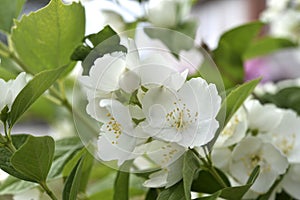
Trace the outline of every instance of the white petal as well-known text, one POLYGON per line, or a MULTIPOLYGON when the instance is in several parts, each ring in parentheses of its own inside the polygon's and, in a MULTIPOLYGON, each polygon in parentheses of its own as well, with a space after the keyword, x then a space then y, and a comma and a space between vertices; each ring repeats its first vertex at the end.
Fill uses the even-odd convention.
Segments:
POLYGON ((140 85, 140 78, 135 72, 131 71, 127 71, 122 74, 119 79, 119 84, 120 88, 124 90, 125 92, 129 93, 133 93, 140 85))
POLYGON ((229 167, 229 165, 231 157, 231 153, 230 149, 226 148, 213 148, 212 153, 212 160, 215 166, 225 171, 228 171, 229 167))
POLYGON ((271 130, 274 127, 278 125, 282 118, 282 114, 281 111, 272 104, 262 105, 256 100, 248 100, 250 101, 246 101, 245 106, 247 110, 248 114, 248 124, 250 129, 255 130, 259 130, 259 132, 267 132, 271 130))
POLYGON ((300 199, 300 189, 299 191, 300 185, 300 164, 295 164, 297 165, 291 165, 291 166, 287 174, 285 175, 283 180, 282 183, 284 190, 293 197, 297 199, 300 199))
POLYGON ((260 172, 256 180, 252 186, 251 185, 251 190, 252 190, 259 193, 266 193, 271 187, 275 181, 278 176, 278 174, 276 172, 272 171, 263 171, 265 172, 260 172))
POLYGON ((140 60, 138 51, 135 43, 134 40, 130 39, 128 39, 128 47, 126 57, 126 62, 127 66, 126 67, 131 70, 135 69, 135 68, 139 67, 140 63, 140 60))
POLYGON ((185 72, 180 73, 176 72, 172 73, 169 77, 169 78, 162 84, 166 87, 177 91, 178 90, 181 88, 184 83, 186 79, 188 74, 188 70, 183 71, 185 72))
POLYGON ((97 89, 99 89, 105 91, 113 91, 118 89, 119 87, 119 78, 120 76, 124 71, 126 67, 126 63, 123 59, 114 57, 108 54, 107 54, 102 57, 97 59, 91 69, 89 73, 93 86, 97 89))
POLYGON ((168 167, 168 172, 166 188, 170 187, 177 183, 178 182, 182 179, 183 160, 183 156, 182 156, 174 162, 169 166, 168 167))
POLYGON ((117 160, 119 166, 123 164, 124 161, 131 159, 130 157, 136 145, 136 139, 126 134, 122 134, 117 138, 115 134, 114 134, 110 132, 108 133, 101 133, 101 136, 99 136, 98 141, 98 155, 101 160, 108 161, 117 160))
POLYGON ((143 185, 144 187, 155 188, 165 187, 167 183, 167 179, 168 173, 167 169, 163 169, 159 171, 151 174, 149 177, 149 179, 144 182, 143 185))
POLYGON ((100 101, 100 106, 106 108, 110 114, 112 118, 114 118, 116 122, 120 124, 124 133, 134 136, 133 129, 133 122, 132 122, 129 110, 129 108, 123 105, 118 101, 113 99, 104 99, 100 101))
POLYGON ((192 109, 199 112, 199 120, 202 120, 211 119, 215 118, 220 108, 221 101, 221 97, 218 94, 218 92, 214 84, 207 85, 209 84, 203 79, 201 78, 193 78, 184 84, 182 88, 180 89, 178 93, 182 99, 182 101, 192 109))

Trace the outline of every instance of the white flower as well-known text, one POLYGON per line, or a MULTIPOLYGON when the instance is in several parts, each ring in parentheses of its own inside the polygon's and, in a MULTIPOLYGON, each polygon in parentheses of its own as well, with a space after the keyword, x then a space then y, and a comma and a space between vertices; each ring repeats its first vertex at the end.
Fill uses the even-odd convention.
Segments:
POLYGON ((282 118, 282 114, 281 110, 274 105, 273 104, 269 104, 261 105, 259 101, 257 100, 249 100, 244 103, 247 113, 249 130, 250 129, 253 131, 258 131, 256 132, 263 133, 268 132, 273 129, 273 128, 279 124, 282 118))
POLYGON ((180 24, 183 20, 189 13, 191 9, 192 1, 188 0, 162 0, 164 1, 158 0, 150 0, 148 4, 148 19, 153 25, 161 27, 173 27, 180 24))
POLYGON ((180 74, 169 66, 167 62, 162 57, 157 54, 151 55, 141 60, 134 41, 129 39, 128 42, 128 53, 125 55, 121 55, 118 57, 108 54, 96 60, 89 73, 89 76, 84 76, 80 77, 80 81, 85 88, 89 102, 86 109, 88 114, 101 123, 104 117, 105 109, 99 107, 99 102, 103 99, 113 98, 114 99, 118 99, 116 92, 121 90, 120 94, 124 95, 128 99, 132 93, 143 85, 144 86, 149 87, 153 85, 165 85, 166 87, 179 88, 181 87, 187 77, 188 71, 185 71, 180 74))
POLYGON ((183 155, 186 149, 182 147, 175 143, 167 143, 160 141, 155 140, 144 145, 145 150, 144 154, 145 154, 147 158, 151 160, 157 167, 161 168, 159 171, 155 172, 150 175, 148 180, 145 181, 143 185, 147 187, 155 188, 164 187, 168 188, 175 184, 182 179, 182 173, 181 173, 183 165, 183 155))
POLYGON ((184 147, 192 147, 205 145, 212 139, 219 125, 215 118, 220 108, 221 99, 214 84, 208 84, 203 78, 196 78, 190 80, 183 84, 183 85, 178 91, 163 87, 156 87, 149 89, 141 101, 142 107, 146 117, 146 121, 142 124, 144 129, 151 136, 157 139, 169 142, 174 142, 184 147))
POLYGON ((260 138, 256 137, 247 137, 240 142, 234 149, 232 153, 232 159, 230 165, 230 172, 232 176, 242 184, 245 184, 251 173, 254 168, 258 165, 260 166, 260 172, 256 180, 252 186, 251 189, 256 192, 261 193, 267 192, 274 182, 279 175, 284 174, 288 166, 288 161, 271 143, 267 143, 263 142, 260 138))
POLYGON ((300 164, 294 164, 290 166, 290 168, 282 181, 282 185, 284 189, 288 194, 297 199, 300 199, 300 189, 299 191, 300 185, 300 164))
POLYGON ((288 159, 289 163, 300 163, 300 119, 294 111, 290 110, 282 110, 282 117, 280 123, 276 126, 269 132, 266 134, 265 139, 272 143, 275 146, 280 150, 282 154, 286 156, 288 159))
POLYGON ((280 37, 284 37, 288 38, 297 42, 299 42, 300 38, 300 32, 299 28, 300 24, 300 12, 295 10, 288 10, 283 13, 282 13, 275 19, 271 23, 270 30, 272 35, 274 35, 280 37))
POLYGON ((7 82, 3 81, 5 80, 0 79, 0 113, 5 106, 6 106, 10 109, 14 100, 19 93, 24 87, 26 84, 26 74, 23 72, 17 76, 15 80, 10 80, 7 82))
POLYGON ((140 144, 140 140, 144 141, 145 135, 134 123, 130 114, 129 108, 123 105, 119 102, 115 100, 111 99, 105 99, 100 101, 100 106, 106 109, 106 119, 103 125, 102 124, 100 135, 97 142, 98 146, 98 155, 101 160, 108 161, 117 160, 119 166, 123 164, 125 160, 130 160, 136 157, 133 152, 136 147, 140 144))
POLYGON ((215 148, 226 147, 233 145, 237 143, 242 140, 245 136, 248 128, 247 123, 247 118, 245 109, 242 106, 233 116, 218 137, 216 142, 214 145, 215 148))

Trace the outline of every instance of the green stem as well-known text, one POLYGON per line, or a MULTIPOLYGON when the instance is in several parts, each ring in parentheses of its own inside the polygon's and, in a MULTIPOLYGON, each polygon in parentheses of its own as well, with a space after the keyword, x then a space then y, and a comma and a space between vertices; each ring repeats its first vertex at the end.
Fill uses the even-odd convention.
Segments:
POLYGON ((4 44, 1 41, 0 44, 0 55, 4 57, 10 58, 10 59, 14 60, 14 62, 18 64, 26 73, 34 74, 26 65, 26 64, 21 61, 16 55, 14 52, 10 51, 8 47, 4 44))
POLYGON ((206 170, 218 181, 221 186, 225 188, 226 187, 228 187, 222 178, 219 174, 214 167, 209 155, 206 155, 206 159, 201 157, 199 153, 194 149, 191 150, 197 155, 197 156, 201 161, 203 164, 206 170))
POLYGON ((45 182, 38 183, 40 184, 40 185, 45 191, 52 200, 58 200, 56 196, 54 194, 49 188, 45 182))
MULTIPOLYGON (((17 150, 16 149, 12 142, 11 133, 11 129, 10 127, 7 131, 7 124, 8 123, 4 122, 4 133, 5 131, 6 140, 4 144, 11 152, 12 153, 13 153, 17 150)), ((2 134, 1 136, 3 137, 2 134)))

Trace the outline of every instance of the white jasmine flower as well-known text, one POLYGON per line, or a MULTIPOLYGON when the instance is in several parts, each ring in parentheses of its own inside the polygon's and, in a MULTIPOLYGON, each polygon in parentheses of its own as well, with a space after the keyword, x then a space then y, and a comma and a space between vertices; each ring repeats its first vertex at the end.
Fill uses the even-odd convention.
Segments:
POLYGON ((148 180, 145 181, 143 185, 147 187, 155 188, 164 187, 168 188, 175 184, 182 179, 182 173, 181 173, 183 165, 183 155, 186 149, 175 143, 167 143, 160 141, 154 140, 144 146, 145 150, 145 154, 147 158, 151 160, 157 167, 161 168, 161 170, 155 172, 150 175, 148 180))
POLYGON ((300 148, 300 119, 294 111, 290 110, 282 110, 282 118, 279 124, 272 129, 269 133, 267 133, 266 139, 279 149, 283 155, 285 155, 288 159, 289 163, 300 163, 300 154, 299 156, 300 148))
POLYGON ((247 112, 248 120, 248 125, 250 129, 254 131, 258 131, 259 133, 263 133, 268 132, 273 128, 279 124, 282 118, 282 114, 281 110, 274 105, 273 104, 269 104, 261 105, 259 101, 257 100, 249 100, 244 103, 247 112))
POLYGON ((26 84, 26 75, 24 71, 17 76, 15 80, 10 80, 7 82, 3 81, 5 80, 0 79, 0 113, 2 110, 6 105, 10 109, 12 105, 14 100, 19 93, 24 87, 26 84))
POLYGON ((146 117, 146 121, 142 124, 144 129, 150 136, 160 140, 177 143, 184 147, 192 147, 205 145, 212 139, 219 125, 215 118, 220 108, 221 99, 214 84, 208 84, 203 78, 196 78, 188 81, 177 91, 172 90, 164 87, 157 87, 149 89, 141 101, 142 107, 146 117))
POLYGON ((233 145, 237 143, 242 140, 245 136, 248 128, 247 123, 247 117, 245 109, 242 106, 233 116, 218 137, 216 142, 214 145, 215 148, 226 147, 233 145))
POLYGON ((146 137, 134 123, 130 114, 129 108, 123 105, 119 102, 115 100, 111 99, 105 99, 100 101, 100 106, 106 109, 106 119, 103 125, 102 124, 100 135, 97 142, 98 146, 98 155, 101 160, 108 161, 117 160, 119 167, 124 161, 133 159, 135 157, 133 153, 137 145, 140 144, 140 140, 146 137))
POLYGON ((287 193, 296 199, 300 199, 300 189, 299 191, 300 185, 300 164, 292 164, 289 169, 287 174, 284 177, 282 181, 282 186, 287 193))
POLYGON ((274 147, 271 143, 267 143, 263 142, 260 138, 256 137, 247 137, 240 142, 234 149, 232 153, 232 159, 230 165, 230 172, 232 176, 242 184, 245 184, 251 173, 254 168, 258 165, 260 166, 260 172, 256 180, 250 189, 259 193, 264 193, 268 191, 278 176, 279 175, 284 174, 288 166, 288 162, 286 158, 282 155, 278 149, 274 147))
POLYGON ((300 38, 300 28, 299 30, 300 22, 300 12, 295 10, 288 10, 283 13, 282 13, 275 19, 271 22, 270 30, 272 35, 288 38, 294 41, 299 42, 300 38))
POLYGON ((189 13, 191 9, 192 3, 192 1, 188 0, 163 0, 165 1, 157 0, 150 0, 148 4, 148 19, 153 25, 163 27, 173 27, 180 24, 183 20, 189 13))

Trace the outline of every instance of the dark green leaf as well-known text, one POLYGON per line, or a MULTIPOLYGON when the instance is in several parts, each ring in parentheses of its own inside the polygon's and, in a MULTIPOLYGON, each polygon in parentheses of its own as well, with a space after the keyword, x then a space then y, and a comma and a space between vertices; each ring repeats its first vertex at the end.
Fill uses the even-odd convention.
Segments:
POLYGON ((145 200, 156 200, 158 196, 158 192, 157 189, 153 188, 150 188, 147 193, 146 196, 145 200))
POLYGON ((243 56, 246 51, 260 31, 264 24, 260 22, 253 22, 246 24, 233 29, 223 34, 220 39, 217 49, 212 52, 212 56, 220 71, 226 88, 230 88, 239 83, 242 83, 244 79, 243 60, 243 56))
POLYGON ((198 157, 190 150, 189 150, 184 154, 183 167, 183 171, 182 169, 183 177, 183 181, 185 196, 186 199, 191 199, 191 188, 194 178, 195 173, 199 170, 200 165, 200 161, 198 157))
MULTIPOLYGON (((213 194, 214 193, 224 188, 214 177, 212 174, 205 170, 200 170, 202 171, 199 171, 197 176, 195 180, 193 181, 192 186, 192 191, 203 193, 213 194)), ((228 179, 225 174, 221 171, 219 169, 215 168, 217 172, 225 183, 226 183, 226 185, 230 186, 230 183, 228 179)))
POLYGON ((109 26, 107 25, 99 32, 98 33, 89 35, 84 38, 84 43, 78 46, 74 52, 73 53, 71 57, 72 60, 80 61, 84 61, 82 63, 83 69, 83 75, 88 75, 91 67, 96 59, 101 57, 108 53, 110 53, 118 51, 127 52, 127 48, 122 45, 120 45, 120 38, 116 32, 109 26), (89 46, 89 43, 92 43, 93 47, 89 46))
POLYGON ((271 53, 277 50, 279 50, 283 48, 292 47, 296 47, 297 45, 291 41, 287 39, 281 38, 265 37, 252 43, 246 51, 243 56, 244 61, 245 60, 253 58, 260 56, 263 56, 271 53))
POLYGON ((178 26, 176 30, 165 29, 161 29, 148 27, 144 28, 144 31, 150 38, 155 39, 159 39, 162 43, 166 45, 173 55, 178 58, 180 51, 185 50, 190 50, 194 45, 194 40, 197 28, 197 23, 194 21, 188 21, 178 26))
POLYGON ((257 167, 255 167, 250 175, 246 184, 247 185, 232 187, 224 188, 221 193, 220 197, 227 199, 236 200, 240 200, 251 187, 255 181, 259 174, 260 168, 258 165, 257 167))
POLYGON ((157 199, 158 200, 186 200, 184 190, 183 183, 184 182, 180 181, 173 186, 162 191, 159 195, 157 199))
POLYGON ((260 97, 259 98, 262 103, 272 103, 281 108, 292 109, 300 115, 300 88, 298 87, 288 87, 290 88, 286 88, 282 89, 275 94, 270 94, 268 93, 260 97))
POLYGON ((114 186, 114 200, 128 200, 129 198, 129 182, 130 174, 128 172, 124 171, 118 171, 115 181, 114 186))
POLYGON ((22 62, 28 67, 30 72, 37 73, 47 69, 51 69, 68 65, 71 63, 70 57, 75 48, 80 44, 85 32, 85 15, 83 6, 79 3, 74 3, 70 5, 66 5, 60 0, 51 0, 49 4, 44 8, 32 13, 27 16, 23 16, 20 21, 16 22, 16 26, 12 30, 11 40, 14 48, 22 62))
POLYGON ((11 128, 16 122, 29 107, 48 89, 62 74, 65 71, 66 67, 62 67, 57 69, 44 71, 36 75, 21 91, 17 96, 12 105, 10 115, 10 116, 9 124, 11 128))
POLYGON ((120 43, 120 39, 116 32, 108 25, 107 25, 99 32, 98 33, 89 35, 84 38, 87 39, 93 44, 94 48, 95 47, 99 44, 105 42, 109 39, 110 44, 113 45, 118 45, 120 43))
POLYGON ((84 157, 79 160, 69 176, 66 181, 65 186, 63 192, 63 200, 75 200, 77 199, 77 195, 79 191, 81 178, 81 173, 84 160, 84 157))
POLYGON ((56 141, 55 146, 56 147, 55 150, 54 157, 51 169, 49 173, 49 177, 54 178, 60 175, 62 172, 64 168, 64 167, 80 149, 83 148, 83 145, 81 141, 78 137, 69 137, 71 138, 66 138, 56 141))
POLYGON ((84 148, 76 154, 65 166, 63 170, 63 175, 64 177, 69 176, 79 159, 84 156, 84 161, 81 172, 81 180, 79 190, 79 192, 85 192, 88 181, 89 175, 90 175, 94 160, 94 157, 90 154, 86 148, 84 148))
POLYGON ((38 183, 46 181, 52 162, 54 153, 55 145, 54 141, 51 137, 47 136, 39 137, 34 137, 29 135, 25 143, 15 152, 11 158, 11 162, 13 167, 18 171, 26 176, 30 179, 29 181, 38 183))
POLYGON ((11 28, 13 24, 13 19, 19 18, 18 17, 26 0, 1 0, 0 13, 0 29, 5 32, 8 33, 10 33, 11 28))
MULTIPOLYGON (((8 148, 0 147, 0 168, 4 171, 11 175, 20 179, 27 180, 31 179, 30 178, 21 173, 14 168, 11 163, 12 152, 7 149, 8 148)), ((28 137, 28 135, 23 134, 21 135, 12 135, 12 140, 14 145, 16 149, 18 149, 24 144, 28 137)))

